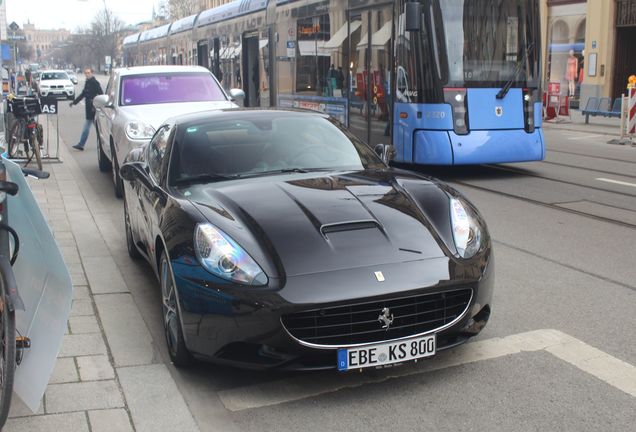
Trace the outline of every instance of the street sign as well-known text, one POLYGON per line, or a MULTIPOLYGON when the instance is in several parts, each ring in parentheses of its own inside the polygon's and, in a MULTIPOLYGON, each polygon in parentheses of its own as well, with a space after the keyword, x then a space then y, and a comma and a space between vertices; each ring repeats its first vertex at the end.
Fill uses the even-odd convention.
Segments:
POLYGON ((40 100, 41 112, 42 114, 53 115, 57 115, 58 111, 58 102, 56 98, 41 98, 40 100))
POLYGON ((12 31, 16 31, 20 28, 18 24, 14 21, 9 26, 9 27, 12 31))
POLYGON ((26 40, 26 36, 22 35, 8 35, 8 40, 26 40))

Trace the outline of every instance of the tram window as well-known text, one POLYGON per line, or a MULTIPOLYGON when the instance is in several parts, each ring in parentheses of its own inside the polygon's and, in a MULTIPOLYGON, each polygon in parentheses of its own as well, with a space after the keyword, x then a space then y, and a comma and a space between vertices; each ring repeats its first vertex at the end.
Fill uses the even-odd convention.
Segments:
POLYGON ((322 16, 304 18, 297 20, 297 33, 298 41, 297 46, 298 52, 296 64, 296 91, 320 95, 324 95, 331 61, 329 54, 323 51, 324 43, 330 39, 330 26, 329 15, 320 15, 322 16))

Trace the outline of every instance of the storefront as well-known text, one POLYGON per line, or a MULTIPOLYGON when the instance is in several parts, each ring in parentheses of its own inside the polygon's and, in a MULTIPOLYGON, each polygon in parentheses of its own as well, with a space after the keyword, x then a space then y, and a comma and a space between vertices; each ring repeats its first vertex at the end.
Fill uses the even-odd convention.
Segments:
POLYGON ((571 107, 575 108, 579 106, 581 85, 585 79, 585 42, 587 1, 553 0, 548 2, 547 39, 547 46, 545 64, 545 79, 547 83, 560 83, 561 96, 569 96, 571 107))

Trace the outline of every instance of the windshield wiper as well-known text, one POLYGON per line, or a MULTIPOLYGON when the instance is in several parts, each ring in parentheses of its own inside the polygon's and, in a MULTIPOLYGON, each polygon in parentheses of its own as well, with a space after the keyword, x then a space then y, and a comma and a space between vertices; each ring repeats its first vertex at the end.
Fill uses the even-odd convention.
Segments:
POLYGON ((496 98, 498 99, 502 99, 506 96, 513 84, 517 79, 519 72, 524 69, 528 51, 534 46, 534 42, 526 46, 526 47, 520 60, 516 63, 514 72, 512 76, 505 84, 501 90, 497 93, 496 98))
POLYGON ((212 173, 206 173, 197 175, 184 177, 175 180, 175 184, 179 185, 184 184, 201 183, 218 181, 235 179, 239 177, 238 175, 224 175, 212 173))
POLYGON ((264 175, 280 174, 291 173, 307 173, 311 171, 307 169, 297 168, 285 168, 287 169, 282 169, 266 171, 250 172, 244 173, 237 176, 243 178, 248 177, 252 177, 264 175))

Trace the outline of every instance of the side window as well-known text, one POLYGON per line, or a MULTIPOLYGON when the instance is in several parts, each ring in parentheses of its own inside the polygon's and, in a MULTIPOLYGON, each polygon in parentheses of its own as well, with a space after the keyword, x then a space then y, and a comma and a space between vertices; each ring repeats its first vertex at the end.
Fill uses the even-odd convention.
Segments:
POLYGON ((114 98, 115 86, 115 74, 111 74, 111 75, 106 88, 105 94, 108 95, 109 99, 110 102, 114 102, 115 96, 114 98))
POLYGON ((165 125, 159 129, 153 138, 149 146, 147 160, 151 175, 157 180, 161 180, 161 171, 164 158, 166 155, 166 150, 171 129, 171 125, 165 125))

